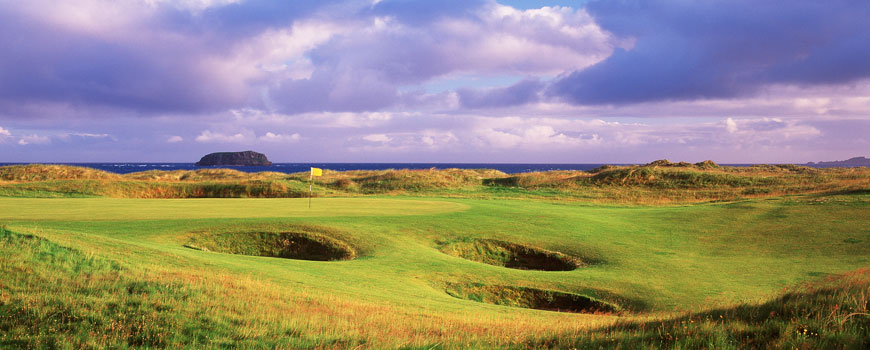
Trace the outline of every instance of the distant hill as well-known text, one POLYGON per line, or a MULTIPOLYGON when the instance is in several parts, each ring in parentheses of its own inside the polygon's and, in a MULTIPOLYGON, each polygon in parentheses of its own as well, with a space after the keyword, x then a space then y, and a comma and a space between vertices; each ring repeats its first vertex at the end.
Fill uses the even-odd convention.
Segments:
POLYGON ((196 166, 210 166, 221 165, 244 166, 271 166, 272 164, 264 154, 252 151, 244 151, 240 152, 222 152, 212 153, 202 157, 200 161, 196 163, 196 166))
POLYGON ((830 167, 859 167, 866 166, 870 167, 870 159, 863 157, 854 157, 847 160, 837 161, 824 161, 816 163, 812 162, 807 163, 808 166, 817 167, 821 167, 825 168, 830 167))

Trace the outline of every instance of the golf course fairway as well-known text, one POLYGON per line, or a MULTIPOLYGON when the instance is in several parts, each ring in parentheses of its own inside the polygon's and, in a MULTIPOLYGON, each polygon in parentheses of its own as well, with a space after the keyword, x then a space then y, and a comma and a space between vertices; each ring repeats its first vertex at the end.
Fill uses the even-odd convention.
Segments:
POLYGON ((152 200, 148 199, 74 198, 41 199, 0 198, 0 220, 151 220, 174 219, 237 218, 299 217, 334 216, 357 216, 430 215, 463 210, 468 207, 458 203, 440 201, 383 199, 363 198, 319 198, 310 203, 308 199, 225 199, 221 198, 152 200))
POLYGON ((786 287, 870 266, 870 193, 859 192, 833 195, 797 196, 727 203, 674 206, 608 206, 544 201, 406 197, 315 198, 310 210, 307 199, 169 199, 62 198, 58 199, 0 198, 0 223, 5 226, 3 311, 6 336, 36 345, 52 341, 93 346, 114 345, 156 347, 241 345, 247 347, 332 348, 483 348, 573 346, 594 338, 595 329, 619 323, 674 317, 690 312, 760 304, 778 296, 786 287), (229 249, 252 244, 243 238, 293 231, 328 238, 354 250, 352 259, 317 261, 238 254, 195 248, 198 241, 229 249), (505 267, 483 262, 506 254, 473 242, 502 242, 573 259, 577 265, 563 271, 505 267), (26 336, 42 326, 65 331, 26 336), (88 335, 96 330, 110 335, 103 342, 88 335), (60 314, 48 310, 64 304, 60 314))

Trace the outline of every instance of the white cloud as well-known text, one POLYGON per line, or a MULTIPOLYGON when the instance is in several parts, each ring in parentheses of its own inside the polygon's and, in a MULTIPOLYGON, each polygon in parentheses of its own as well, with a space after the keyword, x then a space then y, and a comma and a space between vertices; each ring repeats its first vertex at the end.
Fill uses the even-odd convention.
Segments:
POLYGON ((316 20, 295 21, 292 27, 287 28, 269 29, 258 35, 245 41, 239 42, 234 48, 232 55, 216 58, 213 62, 215 71, 227 76, 226 80, 239 81, 249 80, 272 81, 303 79, 308 79, 316 68, 308 57, 307 53, 336 35, 348 32, 355 29, 346 24, 316 20))
POLYGON ((387 143, 389 142, 393 139, 385 134, 370 134, 365 136, 364 135, 363 139, 370 142, 374 142, 387 143))
POLYGON ((68 135, 89 138, 109 138, 112 136, 106 133, 97 134, 91 133, 71 133, 68 135))
POLYGON ((590 145, 595 145, 600 143, 602 138, 597 134, 593 134, 573 136, 569 136, 561 131, 557 131, 552 125, 531 125, 521 129, 500 130, 491 128, 478 129, 476 134, 492 146, 498 148, 511 148, 522 147, 538 149, 545 149, 549 147, 561 148, 566 147, 590 145))
POLYGON ((174 135, 176 136, 171 136, 167 138, 166 142, 169 143, 175 143, 182 142, 184 139, 180 136, 174 135))
POLYGON ((103 139, 108 139, 114 141, 118 141, 116 138, 109 134, 105 133, 98 133, 100 134, 92 133, 70 132, 64 132, 66 133, 61 133, 51 136, 54 138, 65 142, 86 140, 103 139))
POLYGON ((493 2, 479 11, 477 20, 455 19, 442 20, 429 30, 438 32, 439 37, 445 38, 439 45, 447 52, 455 52, 461 45, 463 56, 450 58, 458 64, 458 69, 507 73, 523 73, 553 75, 572 70, 585 68, 602 60, 612 53, 614 46, 626 46, 597 25, 592 17, 583 9, 575 10, 568 7, 544 7, 539 9, 519 10, 493 2))
POLYGON ((213 132, 209 130, 205 130, 200 135, 195 138, 195 141, 203 143, 246 143, 251 141, 254 137, 253 133, 249 131, 243 131, 232 134, 228 134, 213 132))
POLYGON ((51 143, 51 139, 47 136, 43 136, 35 134, 23 136, 18 141, 19 145, 42 144, 47 144, 51 143))
POLYGON ((240 0, 143 0, 143 2, 152 6, 165 5, 173 6, 181 10, 188 10, 192 12, 197 13, 212 7, 218 7, 240 2, 240 0))
POLYGON ((731 118, 727 118, 725 122, 725 128, 727 132, 732 134, 738 131, 738 127, 736 122, 731 118))
POLYGON ((369 112, 365 113, 320 113, 320 118, 331 118, 330 127, 350 127, 355 128, 366 127, 370 127, 385 123, 393 119, 393 113, 383 112, 369 112))
POLYGON ((821 135, 821 131, 815 127, 803 123, 799 120, 785 120, 778 118, 764 118, 736 119, 728 118, 725 123, 728 136, 745 144, 752 143, 757 143, 774 144, 792 140, 804 140, 814 138, 821 135))
POLYGON ((5 129, 2 127, 0 127, 0 144, 5 143, 7 140, 12 138, 12 136, 9 130, 5 129))
POLYGON ((297 142, 301 139, 301 135, 298 133, 288 134, 290 135, 284 134, 276 134, 268 131, 265 135, 259 137, 259 140, 267 142, 284 143, 290 143, 297 142))

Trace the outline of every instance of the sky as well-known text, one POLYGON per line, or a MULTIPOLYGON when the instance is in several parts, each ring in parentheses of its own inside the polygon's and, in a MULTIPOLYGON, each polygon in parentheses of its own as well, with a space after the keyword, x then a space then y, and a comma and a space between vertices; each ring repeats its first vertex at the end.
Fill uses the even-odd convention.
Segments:
POLYGON ((863 0, 735 0, 725 1, 653 0, 646 1, 344 0, 304 1, 264 0, 0 0, 0 162, 194 162, 209 152, 255 150, 277 162, 595 163, 644 163, 659 159, 696 162, 708 159, 721 163, 802 163, 870 155, 870 21, 870 2, 863 0))

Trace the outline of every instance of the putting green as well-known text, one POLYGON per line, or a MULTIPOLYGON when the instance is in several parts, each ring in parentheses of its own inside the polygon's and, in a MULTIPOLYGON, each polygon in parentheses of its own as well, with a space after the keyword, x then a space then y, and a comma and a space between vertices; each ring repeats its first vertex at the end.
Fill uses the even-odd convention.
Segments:
POLYGON ((301 198, 291 199, 128 199, 82 198, 39 199, 25 198, 0 198, 0 220, 52 220, 75 221, 110 220, 151 220, 174 219, 231 218, 300 217, 345 216, 388 216, 431 215, 466 210, 468 206, 460 203, 432 200, 365 198, 317 198, 312 201, 312 208, 308 207, 308 199, 301 198))

